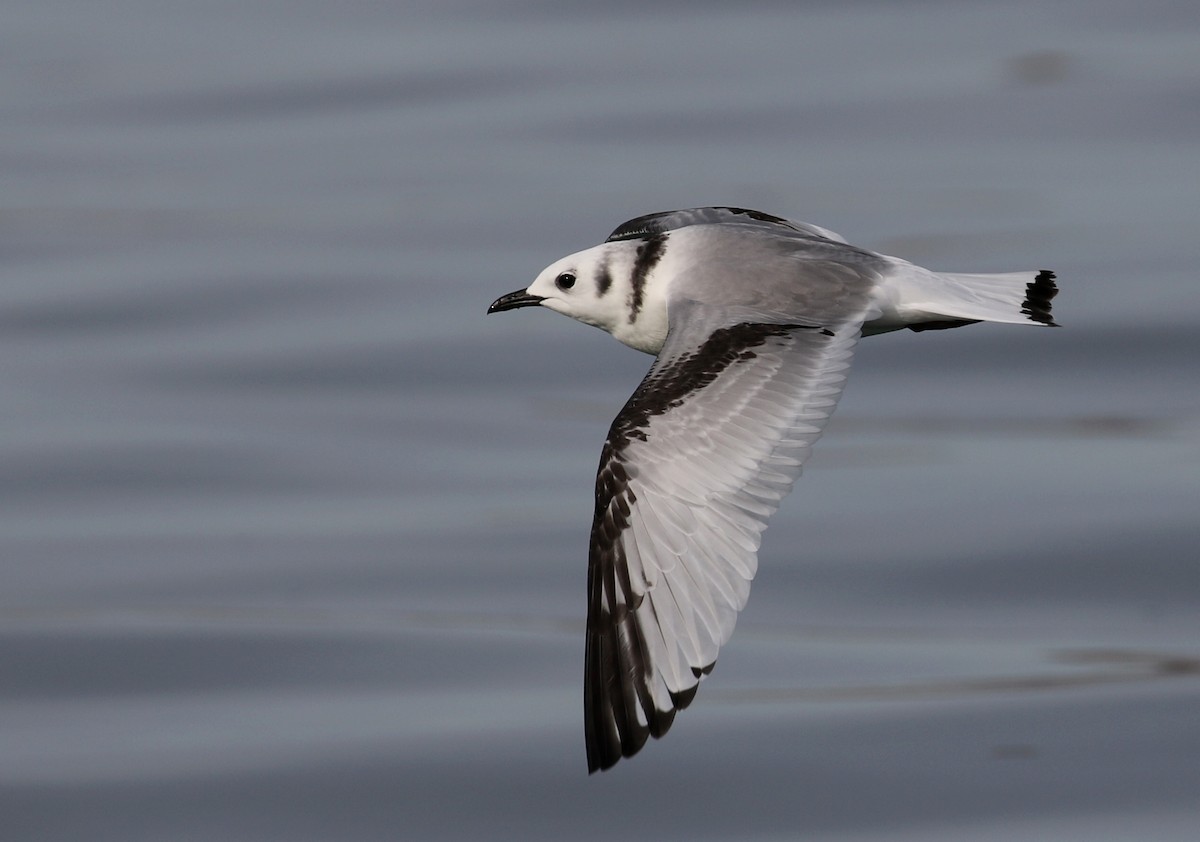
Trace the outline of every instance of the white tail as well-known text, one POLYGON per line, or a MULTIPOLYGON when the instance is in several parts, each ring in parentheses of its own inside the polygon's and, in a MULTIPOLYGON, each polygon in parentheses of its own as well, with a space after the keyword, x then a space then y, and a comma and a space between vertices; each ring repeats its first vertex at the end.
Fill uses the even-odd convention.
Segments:
POLYGON ((907 327, 915 331, 956 327, 981 321, 1016 324, 1035 324, 1056 326, 1051 313, 1051 302, 1058 291, 1054 272, 1047 270, 994 274, 938 274, 897 259, 896 272, 885 279, 879 292, 883 310, 880 318, 869 323, 864 333, 871 334, 907 327))

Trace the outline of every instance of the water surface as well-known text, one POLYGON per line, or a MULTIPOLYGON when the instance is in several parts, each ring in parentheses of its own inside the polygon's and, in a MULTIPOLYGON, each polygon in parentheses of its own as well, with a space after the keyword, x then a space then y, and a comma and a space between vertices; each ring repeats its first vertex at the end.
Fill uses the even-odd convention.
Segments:
POLYGON ((1193 839, 1200 819, 1200 525, 1200 390, 1195 293, 1200 11, 1167 2, 752 4, 345 3, 99 2, 13 3, 0 30, 0 501, 0 813, 10 840, 755 839, 1193 839), (986 327, 864 341, 838 415, 763 543, 760 576, 732 643, 669 737, 603 776, 585 776, 581 696, 586 540, 595 467, 605 428, 650 362, 599 333, 543 311, 483 317, 487 302, 641 212, 713 203, 753 207, 830 227, 857 243, 951 271, 1057 270, 1061 330, 986 327))

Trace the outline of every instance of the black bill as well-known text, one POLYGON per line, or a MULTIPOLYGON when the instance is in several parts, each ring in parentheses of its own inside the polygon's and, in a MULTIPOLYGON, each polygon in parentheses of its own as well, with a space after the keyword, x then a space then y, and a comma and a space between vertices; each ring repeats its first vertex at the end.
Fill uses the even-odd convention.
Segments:
POLYGON ((543 297, 529 294, 524 290, 519 290, 499 297, 489 306, 487 312, 492 313, 540 304, 544 299, 543 297))

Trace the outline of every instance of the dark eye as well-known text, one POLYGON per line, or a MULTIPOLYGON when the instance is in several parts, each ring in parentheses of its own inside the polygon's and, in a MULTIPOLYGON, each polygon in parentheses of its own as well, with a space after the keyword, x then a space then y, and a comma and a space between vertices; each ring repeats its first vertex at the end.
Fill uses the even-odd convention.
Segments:
POLYGON ((574 274, 565 272, 558 275, 555 281, 557 287, 564 290, 569 290, 576 284, 576 277, 574 274))

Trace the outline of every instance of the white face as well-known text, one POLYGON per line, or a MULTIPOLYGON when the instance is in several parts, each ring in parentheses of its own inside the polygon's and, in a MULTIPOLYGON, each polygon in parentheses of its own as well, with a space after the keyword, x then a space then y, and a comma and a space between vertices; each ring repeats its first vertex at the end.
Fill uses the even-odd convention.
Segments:
POLYGON ((617 277, 627 278, 631 267, 612 246, 617 244, 604 244, 560 259, 542 271, 526 292, 543 298, 542 305, 568 316, 611 332, 627 314, 623 288, 618 288, 617 277))
POLYGON ((638 246, 637 241, 618 241, 597 246, 560 259, 542 271, 526 293, 542 297, 541 305, 585 323, 601 328, 631 347, 653 354, 660 350, 666 333, 666 308, 661 281, 656 285, 648 277, 641 307, 633 309, 631 280, 638 246))

